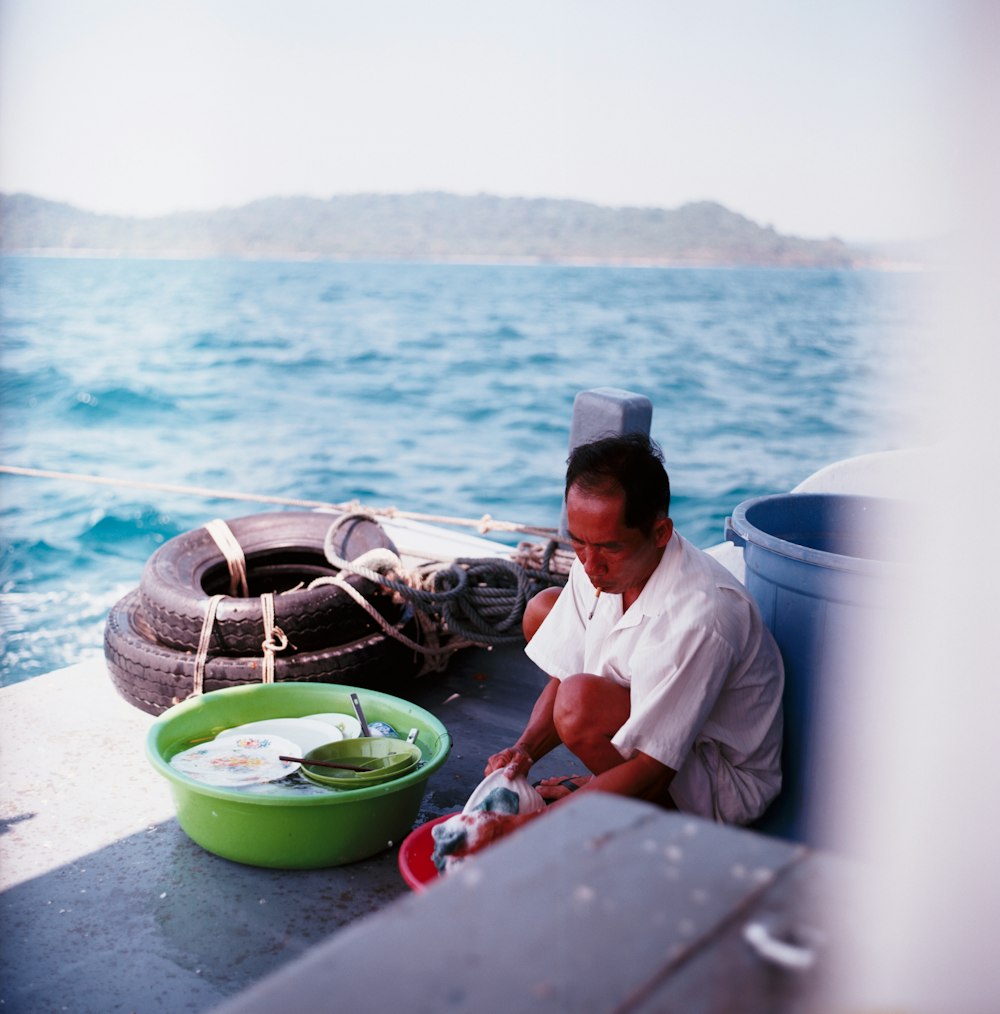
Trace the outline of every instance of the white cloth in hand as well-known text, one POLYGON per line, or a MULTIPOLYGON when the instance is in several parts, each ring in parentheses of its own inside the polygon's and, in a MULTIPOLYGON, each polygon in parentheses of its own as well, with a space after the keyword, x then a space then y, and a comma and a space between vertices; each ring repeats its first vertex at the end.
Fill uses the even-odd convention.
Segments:
POLYGON ((434 827, 431 832, 435 843, 432 858, 440 874, 446 872, 461 861, 462 856, 454 854, 467 852, 477 844, 484 821, 483 814, 498 813, 513 815, 536 812, 545 808, 545 800, 522 774, 511 780, 501 768, 487 776, 472 793, 462 812, 434 827))

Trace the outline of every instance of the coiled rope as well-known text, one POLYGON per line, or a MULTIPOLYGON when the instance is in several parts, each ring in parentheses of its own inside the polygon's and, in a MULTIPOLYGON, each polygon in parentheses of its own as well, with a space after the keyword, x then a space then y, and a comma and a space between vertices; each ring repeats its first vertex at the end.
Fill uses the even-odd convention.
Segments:
POLYGON ((314 580, 309 587, 332 582, 345 590, 373 617, 385 631, 425 657, 425 670, 439 671, 453 652, 469 646, 490 647, 522 640, 520 623, 527 601, 542 588, 566 584, 567 575, 551 569, 558 543, 551 541, 542 554, 540 566, 535 567, 502 558, 458 559, 447 565, 431 564, 407 572, 399 558, 389 550, 374 550, 351 562, 341 557, 334 547, 337 530, 351 519, 376 520, 365 511, 340 515, 329 527, 324 542, 324 556, 341 574, 314 580), (418 644, 384 619, 343 577, 343 572, 353 573, 388 589, 416 609, 427 644, 418 644), (437 631, 443 630, 446 636, 443 641, 437 631))

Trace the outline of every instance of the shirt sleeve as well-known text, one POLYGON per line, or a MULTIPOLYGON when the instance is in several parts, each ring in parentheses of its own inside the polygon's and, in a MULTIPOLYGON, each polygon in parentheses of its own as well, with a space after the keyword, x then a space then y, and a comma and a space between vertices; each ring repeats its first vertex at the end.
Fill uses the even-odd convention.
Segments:
POLYGON ((586 619, 583 603, 587 595, 586 589, 590 589, 589 596, 593 599, 594 591, 579 565, 578 561, 574 561, 567 584, 563 588, 551 610, 526 647, 526 655, 547 674, 561 680, 584 670, 586 619))

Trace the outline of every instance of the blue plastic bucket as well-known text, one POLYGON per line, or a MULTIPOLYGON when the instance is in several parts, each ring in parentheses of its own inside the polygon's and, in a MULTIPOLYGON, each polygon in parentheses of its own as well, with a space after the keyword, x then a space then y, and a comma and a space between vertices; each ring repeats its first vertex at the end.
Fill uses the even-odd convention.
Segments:
POLYGON ((816 845, 830 844, 820 840, 820 768, 824 761, 824 717, 835 715, 849 696, 863 691, 862 683, 871 660, 867 656, 868 633, 888 602, 898 570, 892 536, 906 507, 899 501, 883 498, 821 493, 792 493, 755 498, 741 503, 726 522, 725 538, 744 549, 745 581, 780 649, 785 667, 783 775, 783 791, 757 826, 760 830, 816 845))

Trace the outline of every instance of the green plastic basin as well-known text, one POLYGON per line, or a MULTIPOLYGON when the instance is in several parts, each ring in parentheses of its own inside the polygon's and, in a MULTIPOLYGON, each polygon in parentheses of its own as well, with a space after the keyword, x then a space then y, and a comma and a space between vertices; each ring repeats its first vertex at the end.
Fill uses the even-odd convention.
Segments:
POLYGON ((362 688, 330 684, 283 682, 241 686, 215 691, 174 706, 162 714, 149 731, 145 747, 151 764, 170 784, 180 826, 191 839, 206 850, 230 860, 256 866, 285 869, 323 868, 353 862, 372 856, 401 841, 415 821, 430 776, 447 760, 452 740, 444 725, 428 711, 395 696, 362 688), (273 782, 265 794, 204 784, 172 768, 170 759, 196 742, 212 739, 220 730, 268 718, 299 717, 322 712, 353 712, 350 694, 357 693, 369 721, 382 721, 400 729, 418 728, 416 743, 424 760, 415 769, 386 783, 345 790, 330 789, 306 794, 273 782))

